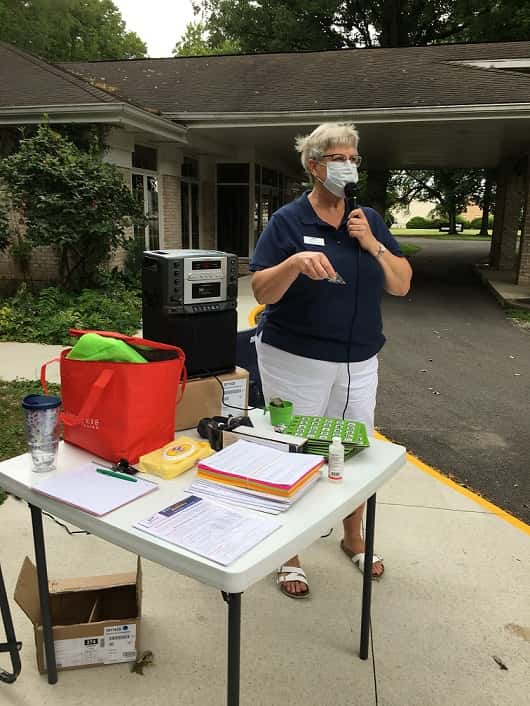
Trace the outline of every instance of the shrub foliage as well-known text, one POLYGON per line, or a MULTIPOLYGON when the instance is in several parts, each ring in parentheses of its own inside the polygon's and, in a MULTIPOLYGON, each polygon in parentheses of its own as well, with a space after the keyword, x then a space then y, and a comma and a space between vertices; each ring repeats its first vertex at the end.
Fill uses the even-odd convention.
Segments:
POLYGON ((124 182, 121 174, 115 166, 102 161, 95 149, 85 152, 44 123, 32 137, 22 140, 17 152, 0 161, 0 176, 3 180, 12 206, 22 214, 25 228, 25 236, 33 246, 52 246, 57 250, 59 257, 59 284, 66 289, 78 291, 95 285, 99 265, 107 261, 113 250, 126 244, 125 228, 133 223, 140 223, 143 219, 142 208, 124 182))
POLYGON ((67 345, 73 342, 68 333, 70 328, 118 331, 129 335, 134 333, 140 328, 141 316, 141 294, 139 290, 128 288, 116 278, 103 289, 93 290, 86 289, 78 293, 66 292, 54 287, 45 288, 35 295, 22 285, 14 296, 0 301, 0 340, 5 341, 34 342, 67 345))

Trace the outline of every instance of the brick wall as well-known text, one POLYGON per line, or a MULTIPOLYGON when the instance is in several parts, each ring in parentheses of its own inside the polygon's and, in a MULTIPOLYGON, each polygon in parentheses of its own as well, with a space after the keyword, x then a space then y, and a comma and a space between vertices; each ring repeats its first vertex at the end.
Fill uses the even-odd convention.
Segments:
MULTIPOLYGON (((58 259, 56 254, 51 247, 38 247, 33 249, 32 254, 31 263, 28 275, 28 279, 38 287, 41 287, 56 281, 58 274, 58 259)), ((4 292, 14 290, 23 281, 23 277, 22 273, 14 261, 7 252, 0 253, 0 290, 4 292)))
POLYGON ((180 178, 172 175, 160 175, 160 181, 163 237, 161 245, 167 248, 182 248, 181 216, 181 199, 180 178))

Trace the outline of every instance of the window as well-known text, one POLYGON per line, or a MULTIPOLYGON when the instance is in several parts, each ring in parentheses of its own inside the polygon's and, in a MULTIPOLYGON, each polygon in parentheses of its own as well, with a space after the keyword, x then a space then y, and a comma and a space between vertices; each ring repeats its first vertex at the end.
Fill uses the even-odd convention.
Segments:
POLYGON ((140 145, 135 145, 132 157, 132 164, 133 168, 152 171, 157 171, 157 153, 156 149, 140 145))
POLYGON ((159 249, 160 245, 159 232, 159 190, 158 177, 154 175, 149 175, 137 173, 133 173, 132 178, 132 184, 133 192, 137 200, 143 205, 144 213, 147 219, 146 227, 134 225, 134 232, 135 238, 142 241, 146 249, 152 250, 159 249))
POLYGON ((249 185, 227 185, 217 184, 217 224, 218 248, 224 251, 234 253, 242 257, 247 257, 249 250, 249 185))
POLYGON ((242 257, 247 257, 249 253, 249 200, 250 196, 249 189, 249 163, 218 163, 217 168, 217 239, 219 249, 236 254, 242 257))
POLYGON ((286 200, 283 193, 284 181, 283 175, 271 169, 257 165, 256 164, 255 173, 256 180, 255 185, 254 227, 254 239, 256 241, 272 215, 286 200))
POLYGON ((187 249, 191 248, 196 249, 200 248, 199 213, 199 165, 197 160, 191 158, 185 157, 182 166, 181 201, 182 248, 187 249))

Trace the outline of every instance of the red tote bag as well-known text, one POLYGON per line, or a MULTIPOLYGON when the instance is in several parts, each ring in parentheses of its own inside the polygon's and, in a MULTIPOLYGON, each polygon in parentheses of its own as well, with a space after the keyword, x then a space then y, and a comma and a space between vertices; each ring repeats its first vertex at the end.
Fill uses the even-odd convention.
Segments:
POLYGON ((141 455, 161 447, 174 438, 175 422, 175 407, 182 399, 186 382, 185 354, 179 347, 111 332, 70 330, 71 336, 80 336, 86 333, 95 333, 108 337, 118 338, 136 348, 150 362, 138 363, 75 360, 66 358, 71 348, 62 351, 60 357, 47 362, 41 367, 41 384, 46 393, 46 366, 53 362, 60 361, 61 393, 63 408, 60 419, 64 424, 63 439, 113 463, 125 458, 130 463, 136 463, 141 455))

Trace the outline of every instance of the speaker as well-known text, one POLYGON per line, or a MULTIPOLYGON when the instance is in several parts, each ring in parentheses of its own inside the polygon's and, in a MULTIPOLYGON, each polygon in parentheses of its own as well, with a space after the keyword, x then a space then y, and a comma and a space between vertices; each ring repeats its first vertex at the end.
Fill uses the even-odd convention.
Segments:
POLYGON ((236 363, 237 339, 237 311, 231 310, 190 314, 176 314, 168 313, 166 308, 161 307, 154 309, 143 305, 143 334, 145 338, 178 346, 186 353, 186 366, 189 378, 223 373, 234 370, 236 363))
POLYGON ((144 252, 142 267, 143 336, 152 340, 179 346, 186 353, 186 366, 189 378, 233 371, 236 365, 237 335, 237 290, 238 260, 236 255, 210 250, 161 250, 144 252))

